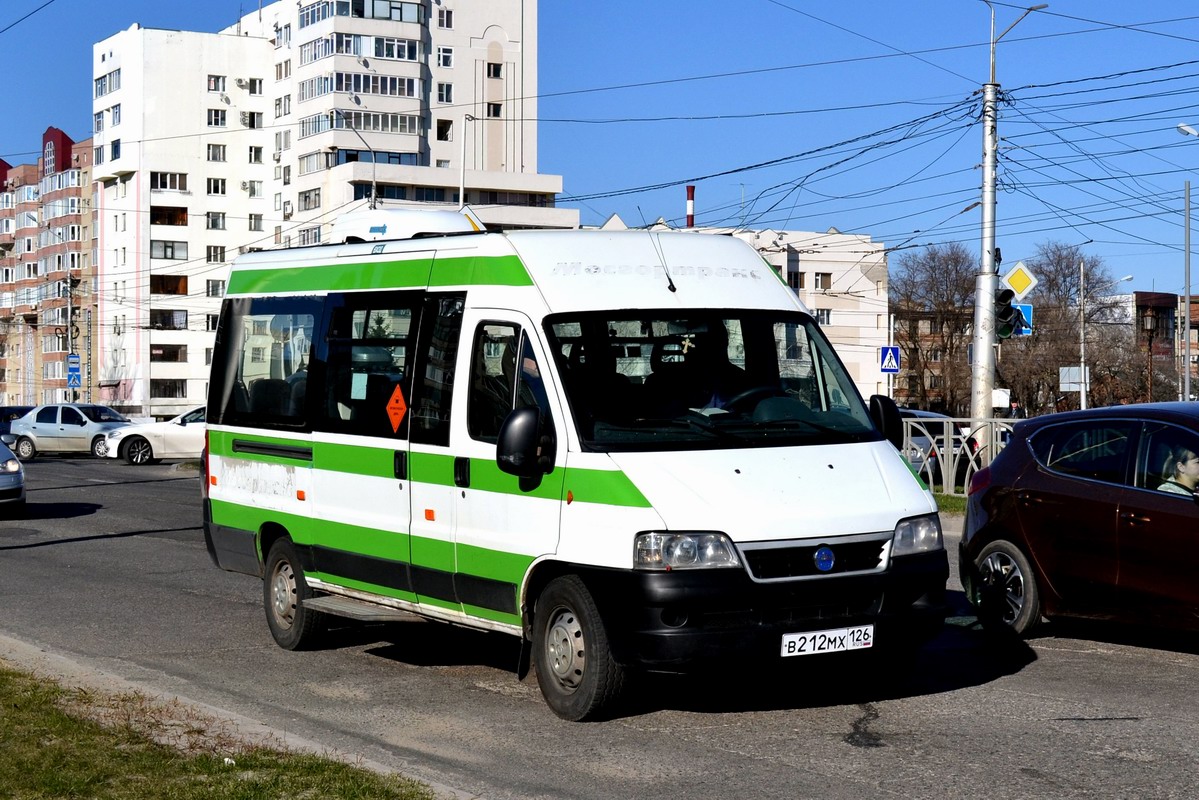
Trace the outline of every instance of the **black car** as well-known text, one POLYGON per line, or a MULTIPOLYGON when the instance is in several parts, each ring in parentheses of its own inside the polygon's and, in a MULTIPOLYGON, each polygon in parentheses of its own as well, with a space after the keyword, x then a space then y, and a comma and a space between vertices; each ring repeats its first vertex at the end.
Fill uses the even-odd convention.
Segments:
POLYGON ((15 419, 22 417, 34 408, 34 406, 27 406, 0 406, 0 440, 9 445, 15 443, 15 438, 10 432, 11 422, 15 419))
POLYGON ((1199 483, 1199 402, 1117 406, 1048 415, 1016 423, 1007 446, 971 480, 959 559, 963 584, 985 627, 1027 635, 1044 617, 1073 616, 1119 620, 1137 625, 1199 629, 1199 507, 1194 492, 1199 483))

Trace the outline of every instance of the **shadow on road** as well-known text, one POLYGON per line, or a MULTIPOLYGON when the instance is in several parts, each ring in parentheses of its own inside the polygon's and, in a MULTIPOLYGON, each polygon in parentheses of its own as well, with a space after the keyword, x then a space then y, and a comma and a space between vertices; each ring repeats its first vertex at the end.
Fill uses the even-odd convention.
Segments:
POLYGON ((93 515, 104 506, 96 503, 78 502, 57 502, 41 503, 27 502, 23 511, 17 518, 27 520, 50 519, 67 519, 93 515))

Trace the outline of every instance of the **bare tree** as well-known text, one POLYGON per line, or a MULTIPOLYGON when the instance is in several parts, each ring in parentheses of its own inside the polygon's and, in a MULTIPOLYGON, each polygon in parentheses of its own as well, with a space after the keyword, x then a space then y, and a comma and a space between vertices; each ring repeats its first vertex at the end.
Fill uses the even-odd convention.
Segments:
POLYGON ((925 408, 937 407, 953 415, 965 414, 969 402, 970 378, 966 355, 972 324, 974 282, 979 262, 962 244, 952 242, 906 252, 897 259, 895 272, 889 280, 890 301, 897 319, 895 342, 901 349, 906 374, 914 385, 914 393, 901 386, 897 394, 906 398, 907 402, 925 408))

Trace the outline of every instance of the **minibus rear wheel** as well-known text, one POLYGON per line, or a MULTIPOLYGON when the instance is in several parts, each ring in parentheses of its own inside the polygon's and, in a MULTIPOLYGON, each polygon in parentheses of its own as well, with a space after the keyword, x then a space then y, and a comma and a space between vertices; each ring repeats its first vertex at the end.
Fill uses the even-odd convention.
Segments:
POLYGON ((264 593, 264 605, 271 634, 279 646, 289 650, 310 649, 318 645, 327 627, 327 618, 325 614, 306 608, 302 602, 314 595, 305 580, 294 544, 287 538, 280 538, 270 549, 265 566, 264 593))
POLYGON ((603 717, 615 706, 624 690, 626 671, 612 656, 608 638, 595 602, 582 580, 573 574, 554 578, 545 588, 536 605, 533 635, 533 653, 539 686, 548 705, 560 717, 572 722, 603 717))

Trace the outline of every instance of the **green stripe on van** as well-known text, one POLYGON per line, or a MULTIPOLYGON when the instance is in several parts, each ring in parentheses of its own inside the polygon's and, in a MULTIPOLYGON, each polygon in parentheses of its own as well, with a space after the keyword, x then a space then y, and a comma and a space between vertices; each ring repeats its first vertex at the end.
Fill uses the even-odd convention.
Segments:
MULTIPOLYGON (((563 491, 570 490, 576 501, 617 506, 647 508, 651 504, 622 471, 567 468, 563 491)), ((397 440, 395 449, 325 442, 313 442, 314 462, 318 469, 357 475, 394 478, 394 451, 403 449, 405 442, 397 440)), ((532 491, 522 491, 515 477, 502 472, 494 460, 471 458, 471 489, 554 500, 560 499, 557 481, 544 481, 532 491)), ((409 456, 409 479, 415 482, 454 487, 454 455, 413 452, 409 456)), ((302 445, 304 441, 210 430, 209 446, 211 455, 262 462, 294 465, 294 461, 258 454, 232 452, 232 439, 239 439, 269 444, 302 445)))
POLYGON ((335 264, 330 265, 235 269, 231 273, 228 291, 229 295, 340 291, 359 289, 394 289, 473 285, 530 286, 534 283, 519 257, 512 255, 437 258, 421 258, 399 261, 335 264))

